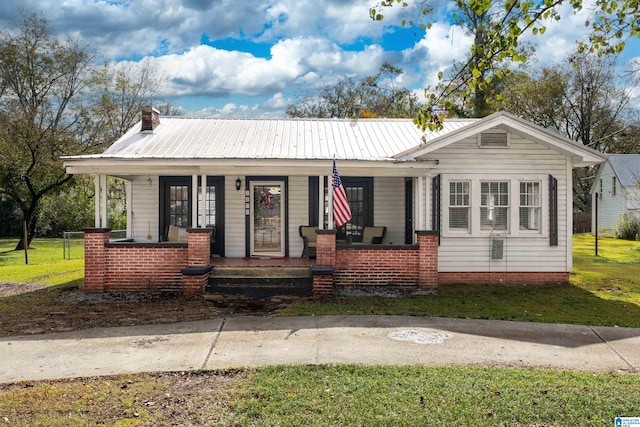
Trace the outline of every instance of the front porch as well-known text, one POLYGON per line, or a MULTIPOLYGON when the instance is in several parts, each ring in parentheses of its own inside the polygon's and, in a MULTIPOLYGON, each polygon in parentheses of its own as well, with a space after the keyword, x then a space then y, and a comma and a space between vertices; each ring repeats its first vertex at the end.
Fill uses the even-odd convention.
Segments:
POLYGON ((85 229, 85 292, 100 292, 171 291, 194 294, 206 292, 221 293, 247 293, 264 294, 276 292, 320 295, 333 293, 334 286, 403 286, 436 287, 438 278, 437 267, 438 236, 436 232, 418 232, 417 244, 405 245, 377 244, 336 244, 336 230, 318 230, 316 259, 282 257, 266 258, 211 258, 209 241, 211 230, 206 228, 188 228, 188 241, 184 243, 167 242, 147 243, 131 241, 109 242, 109 229, 85 229))

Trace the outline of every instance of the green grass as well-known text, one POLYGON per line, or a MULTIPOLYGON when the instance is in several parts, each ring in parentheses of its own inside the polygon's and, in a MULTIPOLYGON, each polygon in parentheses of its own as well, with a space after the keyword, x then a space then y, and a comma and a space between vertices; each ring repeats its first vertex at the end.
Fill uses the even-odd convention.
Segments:
POLYGON ((616 416, 636 416, 640 403, 640 376, 628 374, 601 374, 523 369, 406 366, 382 367, 344 365, 340 366, 313 366, 273 367, 258 369, 248 381, 240 382, 231 396, 231 412, 225 425, 282 426, 327 426, 331 425, 392 426, 444 425, 449 426, 591 426, 612 425, 616 416))
POLYGON ((166 373, 21 383, 0 387, 0 419, 13 426, 58 426, 81 425, 115 426, 186 425, 255 426, 496 426, 612 426, 616 416, 636 417, 640 406, 640 376, 636 374, 596 373, 506 368, 457 367, 331 365, 304 365, 300 366, 281 366, 225 371, 166 373))
POLYGON ((45 282, 52 285, 59 285, 81 280, 84 276, 84 248, 81 240, 72 242, 71 253, 71 259, 65 261, 63 254, 62 239, 54 239, 40 238, 34 240, 28 253, 28 264, 25 264, 25 251, 14 251, 18 239, 0 239, 0 282, 45 282))
POLYGON ((606 238, 599 240, 600 256, 594 256, 594 238, 586 233, 574 236, 574 272, 568 285, 531 286, 473 285, 458 284, 439 287, 436 295, 410 297, 406 298, 336 296, 326 300, 302 301, 289 306, 280 315, 406 315, 438 317, 467 318, 615 326, 640 327, 640 243, 606 238))

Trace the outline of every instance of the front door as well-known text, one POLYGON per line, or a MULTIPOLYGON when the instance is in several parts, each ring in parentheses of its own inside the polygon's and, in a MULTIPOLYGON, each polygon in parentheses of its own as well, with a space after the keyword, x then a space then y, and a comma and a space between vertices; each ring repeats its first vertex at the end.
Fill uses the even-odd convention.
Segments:
POLYGON ((250 181, 251 206, 250 211, 250 248, 251 256, 262 257, 279 257, 285 255, 285 185, 285 181, 250 181))

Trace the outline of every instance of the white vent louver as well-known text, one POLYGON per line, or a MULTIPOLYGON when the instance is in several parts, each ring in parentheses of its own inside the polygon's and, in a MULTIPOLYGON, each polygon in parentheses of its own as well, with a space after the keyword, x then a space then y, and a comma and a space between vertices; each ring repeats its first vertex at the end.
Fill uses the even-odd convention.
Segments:
POLYGON ((490 133, 481 133, 479 136, 479 146, 486 148, 504 148, 508 147, 508 133, 504 132, 492 132, 490 133))

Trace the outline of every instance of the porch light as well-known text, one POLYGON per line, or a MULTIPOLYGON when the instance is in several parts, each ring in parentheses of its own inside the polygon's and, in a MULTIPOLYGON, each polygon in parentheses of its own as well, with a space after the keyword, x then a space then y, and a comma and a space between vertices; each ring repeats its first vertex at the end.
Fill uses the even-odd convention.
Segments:
POLYGON ((241 189, 241 185, 242 183, 240 178, 237 178, 235 182, 235 187, 238 192, 241 189))

